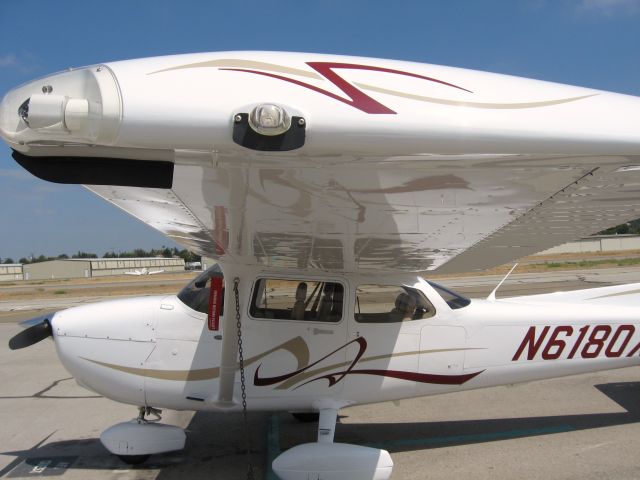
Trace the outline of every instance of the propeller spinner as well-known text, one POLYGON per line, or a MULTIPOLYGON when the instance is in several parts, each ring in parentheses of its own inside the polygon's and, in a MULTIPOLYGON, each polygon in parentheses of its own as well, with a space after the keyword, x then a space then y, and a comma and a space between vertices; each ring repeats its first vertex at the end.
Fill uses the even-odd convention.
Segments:
POLYGON ((48 337, 53 335, 51 323, 54 313, 51 313, 21 322, 20 325, 28 328, 14 336, 9 341, 9 347, 11 350, 15 350, 28 347, 48 337))

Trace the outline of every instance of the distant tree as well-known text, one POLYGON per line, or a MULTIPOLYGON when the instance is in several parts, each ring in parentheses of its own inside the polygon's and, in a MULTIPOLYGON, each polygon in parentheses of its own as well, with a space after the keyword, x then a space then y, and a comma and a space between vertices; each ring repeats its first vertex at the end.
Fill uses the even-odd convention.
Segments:
POLYGON ((29 264, 30 262, 27 258, 23 257, 21 257, 18 262, 18 263, 23 264, 29 264))
POLYGON ((631 221, 624 224, 618 225, 599 232, 594 235, 607 235, 630 234, 640 234, 640 219, 636 219, 631 221))
POLYGON ((178 252, 178 256, 182 258, 185 262, 186 263, 193 262, 197 262, 201 261, 201 256, 198 255, 192 252, 185 249, 182 250, 178 252))
POLYGON ((11 264, 15 263, 13 259, 9 257, 7 259, 6 257, 2 263, 5 264, 11 264))
POLYGON ((629 224, 623 224, 621 225, 615 226, 597 233, 597 235, 612 235, 627 234, 631 233, 631 230, 629 224))
POLYGON ((78 258, 82 259, 91 258, 97 258, 97 255, 93 253, 89 253, 80 251, 79 250, 76 254, 72 255, 72 258, 78 258))
POLYGON ((67 259, 70 257, 66 254, 62 253, 57 256, 57 259, 67 259))

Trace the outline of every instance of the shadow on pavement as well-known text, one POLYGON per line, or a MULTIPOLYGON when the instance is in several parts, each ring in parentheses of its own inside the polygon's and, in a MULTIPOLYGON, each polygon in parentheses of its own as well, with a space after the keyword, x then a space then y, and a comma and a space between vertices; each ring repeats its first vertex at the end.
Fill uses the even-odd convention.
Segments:
MULTIPOLYGON (((29 450, 0 452, 17 458, 0 472, 0 477, 15 478, 17 472, 46 459, 70 459, 66 468, 110 471, 125 470, 136 473, 135 477, 174 480, 214 478, 221 480, 246 478, 247 467, 246 444, 241 414, 235 413, 229 414, 197 412, 187 427, 187 445, 183 451, 152 456, 147 463, 134 467, 125 464, 104 449, 97 438, 46 443, 51 433, 29 450)), ((480 443, 636 423, 640 421, 640 381, 597 385, 596 388, 624 408, 625 412, 613 413, 441 422, 342 424, 336 429, 336 442, 350 443, 387 449, 392 453, 480 443), (383 439, 374 443, 371 439, 383 439)), ((270 413, 253 413, 249 415, 251 454, 249 459, 254 467, 256 480, 264 478, 267 447, 265 440, 270 413)), ((284 450, 298 444, 316 440, 316 424, 300 424, 288 414, 279 414, 280 437, 279 448, 284 450)))

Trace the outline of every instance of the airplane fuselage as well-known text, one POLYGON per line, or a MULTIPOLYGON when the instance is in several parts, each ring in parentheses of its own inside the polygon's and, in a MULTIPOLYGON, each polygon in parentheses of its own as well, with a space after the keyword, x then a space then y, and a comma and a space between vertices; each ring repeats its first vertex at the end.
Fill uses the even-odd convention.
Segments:
MULTIPOLYGON (((589 302, 549 302, 538 296, 492 301, 477 299, 462 307, 452 308, 429 283, 410 275, 386 277, 352 275, 321 277, 345 286, 341 319, 334 322, 257 317, 250 306, 263 273, 257 271, 240 281, 239 296, 248 407, 253 410, 313 410, 323 398, 345 406, 467 390, 636 365, 640 364, 640 322, 632 306, 598 304, 597 298, 634 297, 630 286, 588 290, 596 300, 589 302), (364 284, 382 289, 387 285, 408 285, 424 294, 435 310, 431 316, 390 322, 362 322, 357 310, 364 284)), ((81 385, 120 402, 181 410, 231 410, 240 408, 239 389, 235 387, 233 404, 220 403, 221 351, 226 332, 209 330, 208 314, 191 309, 175 295, 111 301, 77 307, 57 313, 53 320, 54 336, 60 359, 81 385)), ((236 316, 234 292, 227 284, 224 315, 236 316)), ((267 275, 280 282, 300 280, 300 274, 267 275)), ((236 365, 233 372, 236 385, 239 381, 236 365)), ((318 280, 312 275, 304 276, 307 282, 318 280)), ((234 328, 227 335, 236 336, 234 328)))

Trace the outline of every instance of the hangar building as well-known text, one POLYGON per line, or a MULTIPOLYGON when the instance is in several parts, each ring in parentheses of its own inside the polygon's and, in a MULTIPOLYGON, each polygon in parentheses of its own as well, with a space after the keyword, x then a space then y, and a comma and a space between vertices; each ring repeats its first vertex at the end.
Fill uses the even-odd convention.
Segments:
POLYGON ((61 259, 22 265, 24 280, 34 280, 80 278, 96 277, 114 275, 120 275, 138 270, 146 269, 150 271, 162 270, 166 272, 181 272, 185 270, 185 264, 183 258, 169 258, 153 257, 151 258, 101 258, 79 259, 61 259))
POLYGON ((23 264, 0 264, 0 281, 23 280, 23 264))

